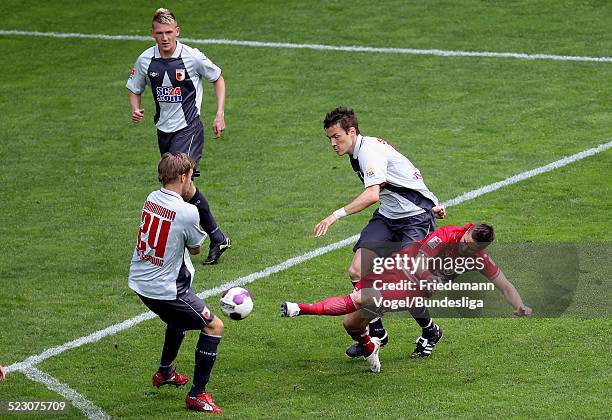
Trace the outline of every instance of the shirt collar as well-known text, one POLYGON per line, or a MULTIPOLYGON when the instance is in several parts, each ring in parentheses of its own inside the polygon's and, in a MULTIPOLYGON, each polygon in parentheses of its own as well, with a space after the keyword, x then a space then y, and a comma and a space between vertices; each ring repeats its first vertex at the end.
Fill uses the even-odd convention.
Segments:
POLYGON ((162 193, 174 196, 183 200, 183 199, 180 194, 177 193, 168 189, 161 187, 160 190, 162 193))
POLYGON ((358 154, 360 150, 363 140, 363 136, 360 134, 358 134, 357 137, 353 153, 352 157, 356 159, 358 158, 358 154))
MULTIPOLYGON (((179 58, 181 54, 183 46, 183 44, 181 44, 177 39, 177 44, 175 49, 171 57, 172 58, 179 58)), ((162 56, 158 45, 155 45, 154 50, 154 56, 157 57, 162 58, 162 56)))

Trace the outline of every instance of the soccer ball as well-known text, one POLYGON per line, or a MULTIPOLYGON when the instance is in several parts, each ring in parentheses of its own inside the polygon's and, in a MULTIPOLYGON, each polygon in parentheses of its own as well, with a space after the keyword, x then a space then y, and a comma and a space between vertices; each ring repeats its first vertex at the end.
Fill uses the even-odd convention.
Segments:
POLYGON ((227 316, 234 320, 241 320, 247 317, 252 311, 254 304, 250 293, 246 289, 239 287, 234 287, 224 292, 220 300, 221 311, 227 316))

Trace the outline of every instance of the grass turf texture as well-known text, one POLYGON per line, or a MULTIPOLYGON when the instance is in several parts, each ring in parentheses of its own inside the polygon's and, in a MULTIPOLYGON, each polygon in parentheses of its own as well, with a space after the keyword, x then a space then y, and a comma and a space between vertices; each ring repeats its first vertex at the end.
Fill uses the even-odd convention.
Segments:
MULTIPOLYGON (((201 291, 359 232, 369 212, 340 221, 323 241, 311 238, 313 224, 361 190, 347 162, 330 152, 320 125, 323 113, 340 104, 356 107, 363 133, 382 136, 398 146, 421 169, 430 188, 443 200, 610 140, 609 86, 612 82, 611 64, 370 54, 196 45, 222 67, 228 84, 227 131, 220 141, 211 138, 212 90, 205 91, 204 120, 208 131, 202 185, 218 218, 236 244, 217 267, 198 268, 194 288, 201 291)), ((152 43, 1 36, 0 47, 11 60, 3 78, 0 153, 2 190, 0 236, 1 363, 9 364, 140 313, 145 309, 125 285, 141 203, 153 187, 158 156, 152 123, 153 105, 149 93, 145 94, 146 123, 131 126, 124 82, 137 55, 152 43)), ((351 256, 348 247, 247 286, 255 296, 256 312, 242 324, 229 321, 210 389, 229 417, 300 416, 319 413, 340 417, 377 412, 397 417, 422 412, 440 417, 506 414, 510 416, 606 416, 601 403, 609 400, 609 319, 442 320, 447 336, 431 360, 407 361, 417 329, 409 319, 389 320, 393 343, 382 352, 384 375, 369 375, 363 362, 345 360, 342 353, 348 342, 337 319, 277 319, 278 303, 287 299, 310 301, 349 290, 345 272, 351 256)), ((182 2, 174 7, 186 37, 331 44, 612 56, 609 28, 612 8, 605 2, 516 2, 511 5, 467 2, 389 2, 384 8, 360 2, 345 10, 340 3, 235 2, 220 8, 211 3, 182 2)), ((611 152, 602 154, 449 209, 448 225, 484 219, 496 225, 498 238, 506 242, 608 242, 611 152)), ((162 323, 156 319, 114 337, 63 354, 40 365, 42 370, 70 385, 113 416, 131 417, 182 414, 182 391, 151 389, 149 382, 161 349, 162 323)), ((10 13, 2 29, 146 35, 152 8, 146 2, 118 5, 44 2, 7 2, 10 13)), ((14 372, 0 387, 1 400, 50 398, 49 391, 14 372)), ((610 305, 609 280, 586 274, 581 278, 602 293, 577 295, 585 302, 610 305)), ((191 376, 194 334, 184 343, 178 364, 191 376)))

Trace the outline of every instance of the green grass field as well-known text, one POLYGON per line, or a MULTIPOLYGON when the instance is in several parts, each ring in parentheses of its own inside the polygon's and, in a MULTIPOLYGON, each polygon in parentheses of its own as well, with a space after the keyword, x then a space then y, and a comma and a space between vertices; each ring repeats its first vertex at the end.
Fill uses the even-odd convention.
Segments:
MULTIPOLYGON (((356 109, 362 133, 388 138, 417 165, 441 201, 612 140, 611 100, 612 63, 395 54, 194 44, 222 68, 227 82, 226 133, 215 141, 210 132, 214 102, 212 88, 205 91, 203 119, 207 138, 200 186, 204 189, 219 222, 235 243, 216 267, 196 266, 195 291, 206 290, 359 233, 372 211, 340 220, 322 240, 311 236, 315 223, 362 191, 348 163, 331 152, 322 129, 323 114, 340 104, 356 109)), ((386 417, 610 418, 611 339, 609 222, 612 191, 612 151, 607 151, 450 208, 444 224, 463 224, 476 220, 492 222, 501 243, 575 243, 580 250, 580 276, 574 301, 563 316, 555 318, 438 319, 446 335, 429 360, 408 359, 419 330, 413 321, 395 316, 386 321, 392 342, 381 353, 383 373, 370 375, 364 362, 348 360, 343 352, 350 343, 338 318, 280 319, 277 306, 285 300, 314 301, 351 290, 346 271, 353 255, 347 246, 247 285, 256 302, 253 314, 243 322, 226 321, 226 330, 209 388, 227 418, 386 417)), ((5 64, 0 91, 0 191, 0 363, 6 366, 140 314, 146 309, 126 284, 143 198, 157 186, 156 167, 159 157, 152 118, 155 109, 149 92, 144 95, 145 123, 131 125, 125 82, 137 55, 154 42, 0 35, 5 64)), ((403 1, 365 2, 313 1, 203 2, 190 0, 172 4, 185 37, 337 45, 612 57, 612 3, 605 1, 403 1)), ((36 366, 85 397, 110 416, 132 418, 198 417, 183 408, 184 390, 151 388, 150 379, 157 366, 163 338, 163 323, 158 318, 48 359, 36 366)), ((157 6, 144 1, 121 2, 31 1, 6 0, 2 30, 147 36, 150 17, 157 6)), ((0 386, 0 401, 66 400, 61 396, 14 370, 0 386)), ((178 370, 191 376, 196 333, 190 333, 177 360, 178 370)), ((83 413, 69 404, 65 417, 84 417, 83 413)), ((207 300, 219 312, 217 296, 207 300)))

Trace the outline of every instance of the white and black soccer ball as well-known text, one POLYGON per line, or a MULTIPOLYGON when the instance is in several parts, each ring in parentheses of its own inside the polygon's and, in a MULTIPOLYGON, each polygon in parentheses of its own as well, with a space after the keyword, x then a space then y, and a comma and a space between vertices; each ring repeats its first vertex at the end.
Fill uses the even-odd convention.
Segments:
POLYGON ((254 305, 251 294, 245 289, 241 287, 233 287, 224 292, 220 300, 221 311, 227 316, 235 320, 241 320, 247 317, 251 312, 254 305))

